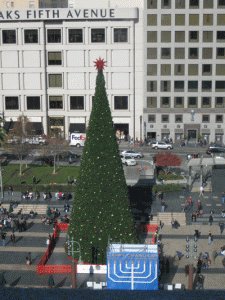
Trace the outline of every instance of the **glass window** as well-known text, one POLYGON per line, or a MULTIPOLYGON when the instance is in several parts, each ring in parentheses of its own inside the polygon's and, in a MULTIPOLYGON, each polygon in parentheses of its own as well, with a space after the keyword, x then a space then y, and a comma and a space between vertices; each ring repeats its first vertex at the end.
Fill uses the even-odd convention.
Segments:
POLYGON ((225 97, 216 97, 215 100, 215 107, 218 108, 219 107, 220 108, 224 108, 225 101, 225 97))
POLYGON ((202 51, 202 58, 205 59, 212 59, 212 52, 213 54, 212 48, 203 48, 202 51))
POLYGON ((2 30, 2 43, 5 44, 16 44, 16 30, 2 30))
POLYGON ((147 74, 148 76, 157 75, 157 64, 147 64, 147 74))
POLYGON ((199 38, 199 32, 197 31, 190 31, 189 34, 189 42, 198 42, 199 38))
POLYGON ((25 29, 24 32, 24 42, 27 43, 38 43, 38 30, 36 29, 25 29))
POLYGON ((156 116, 153 114, 149 114, 148 117, 148 123, 155 123, 156 119, 156 116))
POLYGON ((157 97, 147 97, 147 108, 156 108, 157 106, 157 97))
POLYGON ((174 107, 177 108, 183 108, 184 106, 184 97, 175 97, 174 102, 174 107))
POLYGON ((181 26, 185 25, 185 14, 176 14, 175 17, 175 25, 181 26))
POLYGON ((47 42, 50 43, 61 43, 61 29, 48 29, 47 32, 47 42))
POLYGON ((213 42, 213 32, 211 31, 204 31, 203 34, 203 42, 213 42))
POLYGON ((157 1, 159 0, 147 0, 147 9, 156 9, 157 7, 157 1))
POLYGON ((161 42, 171 42, 171 32, 169 31, 162 31, 161 34, 161 42))
POLYGON ((171 8, 171 0, 161 0, 161 8, 171 8))
POLYGON ((205 123, 209 123, 210 121, 210 115, 202 115, 202 122, 205 123))
POLYGON ((157 48, 147 48, 147 59, 157 59, 157 48))
POLYGON ((123 110, 127 110, 128 108, 128 96, 114 96, 114 109, 123 110))
POLYGON ((188 91, 198 91, 198 81, 188 81, 188 91))
POLYGON ((185 48, 175 48, 175 59, 184 59, 185 57, 185 48))
POLYGON ((175 115, 175 123, 182 123, 183 121, 183 115, 175 115))
POLYGON ((210 108, 211 106, 211 97, 202 97, 202 107, 205 108, 210 108))
POLYGON ((48 52, 48 65, 62 65, 62 53, 60 52, 48 52))
POLYGON ((225 14, 218 14, 217 17, 217 25, 222 26, 220 25, 225 25, 225 14))
POLYGON ((27 110, 40 110, 40 97, 38 96, 27 96, 26 101, 27 99, 27 110))
POLYGON ((202 67, 202 75, 211 75, 212 73, 212 65, 208 64, 203 64, 202 67))
POLYGON ((216 115, 216 123, 222 123, 223 121, 223 115, 216 115))
POLYGON ((196 107, 197 107, 197 97, 188 97, 188 106, 189 108, 196 107))
POLYGON ((184 81, 174 81, 174 91, 184 91, 184 81))
POLYGON ((157 31, 148 31, 147 34, 147 42, 151 43, 156 42, 157 42, 157 31))
POLYGON ((199 8, 199 0, 189 0, 189 8, 199 8))
POLYGON ((5 99, 5 109, 8 110, 18 110, 19 108, 19 98, 16 96, 6 96, 5 99))
POLYGON ((185 0, 175 0, 175 8, 178 9, 184 9, 185 7, 185 0))
POLYGON ((170 59, 171 57, 171 49, 169 48, 161 48, 161 58, 164 59, 170 59))
POLYGON ((225 64, 216 64, 216 75, 221 76, 225 75, 225 64))
POLYGON ((217 31, 217 41, 220 42, 220 41, 224 42, 225 40, 225 31, 217 31))
POLYGON ((63 109, 63 97, 61 96, 49 96, 49 109, 63 109))
POLYGON ((49 74, 49 87, 62 87, 62 74, 49 74))
POLYGON ((147 81, 147 90, 148 92, 157 91, 157 81, 147 81))
POLYGON ((213 25, 213 14, 204 14, 203 17, 203 25, 204 25, 208 26, 213 25))
POLYGON ((155 14, 148 14, 147 17, 147 26, 153 26, 157 25, 157 15, 155 14))
POLYGON ((175 42, 179 43, 184 42, 185 42, 185 31, 175 31, 175 42))
POLYGON ((171 15, 167 14, 162 14, 161 17, 161 25, 163 26, 167 26, 171 25, 171 15))
POLYGON ((70 96, 70 110, 84 110, 84 96, 70 96))
POLYGON ((169 121, 169 115, 168 114, 165 114, 161 115, 161 122, 164 123, 168 123, 169 121))
POLYGON ((193 26, 198 25, 199 25, 199 15, 195 14, 190 14, 189 17, 189 25, 195 25, 193 26))
POLYGON ((184 75, 185 71, 185 65, 183 64, 175 64, 174 67, 174 71, 175 75, 184 75))
POLYGON ((164 92, 172 90, 171 89, 171 81, 167 81, 163 80, 162 82, 161 80, 161 91, 164 92))
POLYGON ((189 48, 189 59, 198 59, 198 48, 189 48))
POLYGON ((81 29, 68 29, 69 37, 69 43, 83 43, 83 30, 81 29))
POLYGON ((214 0, 203 0, 203 8, 213 8, 213 1, 216 1, 214 0))
POLYGON ((91 29, 91 42, 94 43, 104 43, 105 41, 105 29, 103 28, 94 28, 96 29, 91 29))
POLYGON ((128 29, 126 28, 114 28, 114 42, 117 43, 124 43, 128 42, 128 29))
POLYGON ((224 58, 225 56, 225 48, 217 48, 217 58, 224 58))
POLYGON ((169 64, 162 64, 161 67, 161 75, 167 76, 171 75, 171 65, 169 64))
POLYGON ((225 7, 225 0, 218 0, 218 8, 222 8, 225 7))
POLYGON ((219 91, 224 91, 225 89, 225 81, 216 81, 216 90, 219 91))
POLYGON ((198 64, 189 64, 188 67, 188 75, 193 75, 191 76, 198 75, 198 64))
POLYGON ((210 81, 202 81, 202 90, 205 91, 207 90, 208 92, 210 90, 211 92, 212 86, 212 82, 210 81))

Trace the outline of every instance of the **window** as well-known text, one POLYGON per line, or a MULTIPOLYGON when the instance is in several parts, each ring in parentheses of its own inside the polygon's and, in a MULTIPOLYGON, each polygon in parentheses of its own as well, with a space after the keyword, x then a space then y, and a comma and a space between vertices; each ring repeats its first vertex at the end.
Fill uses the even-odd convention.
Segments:
POLYGON ((161 107, 164 108, 169 108, 170 106, 170 97, 161 97, 161 107))
POLYGON ((170 26, 171 24, 171 15, 167 14, 162 14, 161 17, 161 25, 164 26, 170 26))
POLYGON ((203 25, 209 26, 213 25, 213 14, 204 14, 203 17, 203 25))
POLYGON ((215 88, 216 86, 216 91, 224 91, 225 89, 225 81, 216 81, 216 85, 215 88))
POLYGON ((115 96, 114 99, 114 109, 123 110, 127 110, 128 108, 128 96, 115 96))
POLYGON ((157 7, 157 1, 159 0, 147 0, 147 9, 156 9, 157 7))
POLYGON ((224 108, 225 101, 225 97, 216 97, 215 100, 215 107, 218 108, 219 107, 220 108, 224 108))
POLYGON ((163 92, 170 91, 171 87, 170 88, 171 84, 171 81, 161 81, 161 91, 163 92))
POLYGON ((24 42, 27 43, 38 43, 38 30, 34 29, 27 29, 25 30, 24 31, 24 42))
POLYGON ((62 74, 49 74, 49 87, 62 87, 62 74))
POLYGON ((2 43, 5 44, 16 44, 16 30, 2 30, 2 43))
POLYGON ((128 42, 128 29, 126 28, 115 28, 114 31, 114 42, 124 43, 128 42))
POLYGON ((190 14, 189 17, 189 25, 193 25, 194 26, 199 25, 199 15, 195 14, 190 14))
POLYGON ((62 53, 60 52, 48 52, 48 65, 62 65, 62 53))
POLYGON ((179 43, 184 42, 185 42, 185 31, 175 31, 175 42, 179 43))
POLYGON ((103 28, 98 28, 94 29, 91 29, 91 42, 94 43, 104 43, 105 41, 105 29, 103 28))
POLYGON ((215 58, 224 58, 225 56, 225 48, 217 48, 217 52, 215 53, 217 53, 217 57, 215 58))
POLYGON ((169 64, 162 64, 161 67, 161 75, 167 76, 171 75, 171 65, 169 64))
POLYGON ((157 64, 147 64, 147 75, 149 76, 153 75, 157 75, 157 64))
POLYGON ((161 48, 161 58, 164 59, 170 59, 171 57, 171 49, 169 48, 161 48))
POLYGON ((47 32, 47 42, 50 43, 61 43, 61 29, 48 29, 47 32))
POLYGON ((203 64, 202 67, 202 75, 211 75, 212 73, 212 65, 208 64, 203 64))
POLYGON ((188 81, 188 91, 198 91, 198 81, 188 81))
POLYGON ((184 81, 174 81, 174 91, 184 91, 184 81))
POLYGON ((214 0, 203 0, 203 8, 213 8, 213 1, 216 1, 214 0))
POLYGON ((61 96, 49 96, 49 109, 63 109, 63 97, 61 96))
POLYGON ((199 8, 199 0, 189 0, 189 8, 199 8))
POLYGON ((38 96, 27 96, 27 110, 40 110, 40 97, 38 96))
POLYGON ((149 114, 148 117, 148 123, 155 123, 156 119, 156 116, 153 114, 149 114))
POLYGON ((161 42, 166 42, 164 43, 168 42, 171 42, 171 32, 169 31, 162 31, 161 34, 161 42))
POLYGON ((147 17, 147 26, 156 26, 157 24, 157 15, 155 14, 148 14, 147 17))
POLYGON ((69 36, 69 43, 83 43, 83 30, 81 29, 70 29, 68 30, 69 36))
POLYGON ((175 25, 180 26, 186 25, 185 24, 185 14, 176 14, 175 17, 175 25))
POLYGON ((224 8, 222 7, 225 7, 225 0, 218 0, 218 8, 220 7, 224 8))
POLYGON ((148 31, 147 34, 147 42, 151 43, 156 42, 157 42, 157 31, 148 31))
POLYGON ((161 122, 164 123, 168 123, 169 121, 169 115, 167 114, 163 115, 165 114, 161 115, 161 122))
POLYGON ((188 75, 195 76, 193 75, 198 75, 198 64, 189 64, 188 67, 188 75))
POLYGON ((177 108, 183 108, 184 106, 184 97, 175 97, 174 102, 174 107, 177 108))
POLYGON ((202 108, 211 108, 211 97, 202 97, 202 108))
POLYGON ((6 96, 5 99, 5 109, 8 110, 18 110, 19 108, 19 98, 16 96, 6 96))
POLYGON ((209 123, 210 121, 210 115, 202 115, 202 122, 205 123, 209 123))
POLYGON ((161 8, 171 8, 171 0, 161 0, 161 8))
POLYGON ((198 48, 189 48, 189 58, 192 59, 198 59, 198 48))
POLYGON ((212 59, 212 52, 213 54, 212 48, 203 48, 202 51, 202 58, 205 59, 212 59))
POLYGON ((225 64, 216 64, 216 75, 220 76, 224 76, 225 74, 225 64))
POLYGON ((175 8, 178 9, 184 9, 185 7, 185 0, 175 0, 175 8))
POLYGON ((223 115, 216 115, 216 123, 222 123, 223 121, 223 115))
POLYGON ((197 97, 188 97, 188 106, 189 108, 196 107, 197 107, 197 97))
POLYGON ((183 121, 183 116, 181 115, 175 115, 175 123, 182 123, 183 121))
POLYGON ((225 31, 217 31, 217 41, 220 42, 220 41, 224 42, 225 40, 225 31))
POLYGON ((199 38, 199 32, 197 31, 190 31, 189 34, 189 42, 198 42, 199 38))
POLYGON ((157 48, 147 48, 147 59, 157 59, 157 48))
POLYGON ((217 25, 221 26, 224 25, 225 25, 225 14, 218 14, 217 17, 217 25))
POLYGON ((70 99, 70 110, 84 110, 84 97, 82 96, 71 96, 70 99))
POLYGON ((213 42, 213 32, 211 31, 204 31, 203 34, 203 42, 213 42))
POLYGON ((185 69, 185 65, 183 64, 175 64, 174 67, 174 71, 175 75, 184 75, 185 69))
POLYGON ((210 81, 202 81, 202 91, 211 91, 212 87, 212 82, 210 81))
POLYGON ((184 59, 185 57, 185 48, 175 48, 175 59, 184 59))
POLYGON ((149 92, 152 91, 150 92, 154 91, 157 91, 157 81, 147 81, 147 91, 149 92))
POLYGON ((156 108, 157 106, 157 97, 147 97, 147 108, 156 108))

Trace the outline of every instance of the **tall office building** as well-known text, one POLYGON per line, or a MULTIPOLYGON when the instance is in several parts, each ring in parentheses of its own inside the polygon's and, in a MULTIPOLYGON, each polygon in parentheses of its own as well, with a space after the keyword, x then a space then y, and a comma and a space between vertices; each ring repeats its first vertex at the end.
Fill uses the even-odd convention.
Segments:
POLYGON ((144 134, 152 139, 162 139, 171 137, 174 141, 179 141, 184 138, 195 142, 200 138, 209 142, 224 142, 225 95, 225 0, 147 0, 145 4, 146 38, 146 94, 144 106, 144 134))

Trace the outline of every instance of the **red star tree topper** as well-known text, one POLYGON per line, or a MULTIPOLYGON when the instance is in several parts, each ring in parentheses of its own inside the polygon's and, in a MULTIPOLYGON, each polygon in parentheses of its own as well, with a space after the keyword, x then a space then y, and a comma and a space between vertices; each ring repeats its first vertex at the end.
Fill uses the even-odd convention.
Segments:
POLYGON ((95 67, 98 71, 102 71, 105 67, 106 66, 106 62, 103 58, 102 60, 100 57, 94 61, 95 67))

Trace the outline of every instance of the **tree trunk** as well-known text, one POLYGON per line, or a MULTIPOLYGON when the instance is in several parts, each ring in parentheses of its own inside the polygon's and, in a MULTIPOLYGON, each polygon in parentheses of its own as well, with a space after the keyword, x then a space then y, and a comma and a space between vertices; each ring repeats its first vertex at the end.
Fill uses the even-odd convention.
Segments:
POLYGON ((54 163, 53 174, 56 174, 56 156, 54 154, 54 163))

